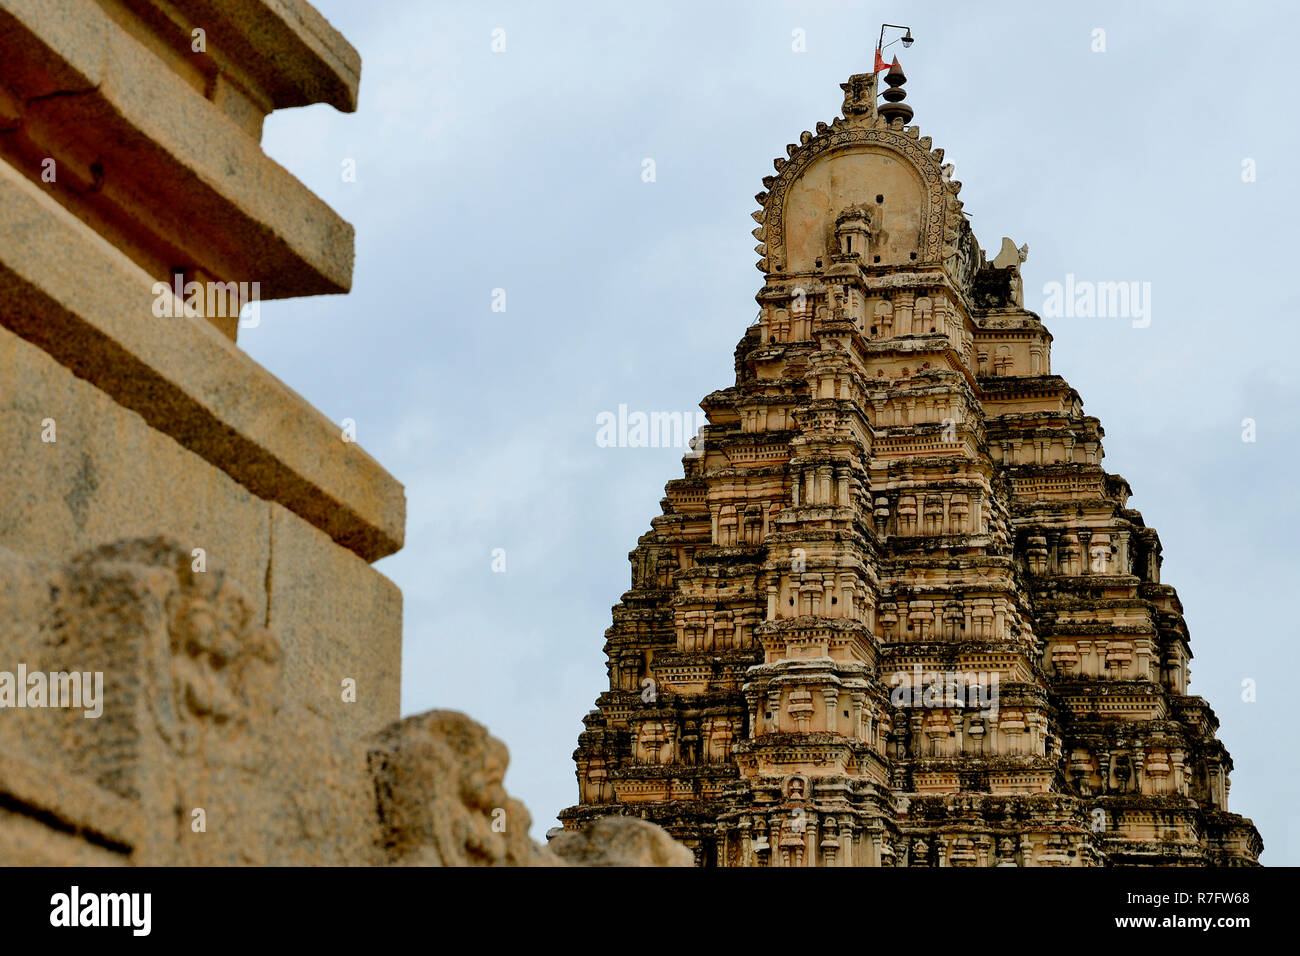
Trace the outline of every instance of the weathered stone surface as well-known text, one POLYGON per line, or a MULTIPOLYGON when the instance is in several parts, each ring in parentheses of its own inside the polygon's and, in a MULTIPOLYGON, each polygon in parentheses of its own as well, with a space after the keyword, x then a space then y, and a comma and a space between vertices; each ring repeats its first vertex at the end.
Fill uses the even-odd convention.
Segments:
POLYGON ((35 763, 10 753, 9 742, 0 736, 0 791, 3 795, 4 816, 0 818, 0 865, 121 865, 139 841, 141 819, 134 805, 84 778, 51 770, 49 762, 35 763))
MULTIPOLYGON (((405 499, 402 487, 354 442, 344 441, 342 431, 200 318, 158 318, 152 312, 151 278, 8 165, 0 165, 0 325, 36 346, 76 375, 258 496, 283 505, 365 559, 374 560, 400 549, 404 537, 405 499)), ((51 385, 24 398, 43 421, 42 405, 70 384, 43 370, 51 385)), ((175 497, 181 489, 158 482, 175 497)))
POLYGON ((0 328, 0 455, 3 461, 7 506, 0 510, 0 545, 28 555, 58 559, 119 538, 165 535, 190 548, 202 548, 211 561, 244 586, 258 614, 266 614, 264 582, 270 558, 271 523, 270 506, 227 475, 152 428, 141 418, 62 366, 37 347, 0 328))
MULTIPOLYGON (((22 786, 19 774, 0 779, 0 788, 16 801, 76 820, 75 832, 103 832, 113 839, 97 841, 134 863, 199 865, 373 863, 377 820, 362 738, 339 718, 319 715, 309 695, 287 685, 284 644, 264 626, 241 587, 215 567, 195 572, 189 551, 163 538, 141 538, 94 548, 62 563, 27 559, 0 548, 0 631, 9 671, 21 662, 29 672, 102 672, 102 716, 87 720, 81 708, 7 708, 0 712, 0 753, 18 766, 36 766, 79 798, 59 800, 22 786), (83 796, 98 787, 103 796, 92 803, 83 796)), ((311 658, 316 648, 306 643, 291 648, 296 656, 311 658)), ((394 692, 384 711, 395 718, 397 703, 394 692)))
POLYGON ((286 659, 313 655, 312 645, 286 643, 262 624, 239 585, 216 569, 195 570, 189 552, 164 538, 138 538, 93 548, 62 563, 31 559, 0 548, 0 646, 31 673, 102 673, 98 717, 88 719, 82 707, 23 707, 0 710, 0 793, 8 810, 0 815, 0 863, 207 865, 361 864, 419 866, 674 865, 691 854, 657 828, 639 821, 609 821, 582 835, 567 835, 564 860, 530 840, 528 811, 504 790, 506 747, 465 715, 440 710, 394 722, 370 737, 349 733, 355 726, 312 705, 310 695, 291 691, 286 659))
POLYGON ((0 393, 0 450, 6 462, 6 482, 13 507, 0 511, 0 545, 58 558, 115 537, 165 535, 189 551, 202 548, 205 558, 241 585, 256 615, 278 630, 289 652, 286 663, 288 692, 355 735, 370 732, 397 719, 400 693, 401 594, 391 582, 350 551, 337 547, 327 536, 278 505, 263 501, 70 373, 37 348, 0 331, 0 376, 10 385, 0 393), (357 704, 343 702, 340 683, 347 677, 358 682, 357 704), (142 461, 167 481, 140 481, 142 461), (42 441, 44 420, 54 420, 56 441, 42 441), (322 589, 320 581, 337 583, 322 589))
POLYGON ((561 832, 549 842, 548 848, 568 864, 578 866, 690 867, 695 865, 695 857, 688 848, 674 840, 661 827, 634 817, 608 816, 597 819, 582 830, 561 832))
POLYGON ((271 505, 270 572, 267 578, 268 624, 286 649, 285 676, 290 695, 352 737, 376 731, 399 718, 402 635, 402 596, 398 587, 352 552, 333 546, 326 535, 279 506, 271 505), (344 680, 354 681, 355 695, 346 700, 342 689, 344 680))
POLYGON ((367 766, 366 737, 399 716, 401 599, 398 590, 367 563, 401 547, 406 506, 401 486, 332 423, 235 346, 238 307, 249 299, 344 290, 351 278, 352 229, 259 147, 262 117, 273 108, 322 101, 353 109, 360 65, 354 49, 302 0, 109 0, 0 1, 0 383, 0 452, 7 494, 0 515, 0 693, 13 695, 17 674, 47 673, 70 689, 73 673, 102 681, 99 716, 46 702, 0 708, 0 860, 6 863, 351 864, 379 862, 375 791, 367 766), (174 280, 200 284, 190 313, 170 294, 174 280), (232 290, 233 281, 260 282, 258 290, 232 290))
MULTIPOLYGON (((253 83, 236 69, 223 69, 217 19, 210 49, 180 53, 159 38, 154 22, 94 0, 1 0, 0 43, 6 66, 0 85, 10 114, 0 128, 0 154, 88 221, 154 278, 169 281, 173 267, 196 268, 222 281, 260 281, 264 299, 343 291, 351 287, 353 228, 259 148, 255 106, 230 114, 206 97, 230 90, 230 81, 245 91, 238 99, 262 99, 253 83), (55 159, 60 175, 52 183, 40 180, 45 158, 55 159)), ((278 2, 244 3, 245 11, 268 11, 259 18, 265 26, 290 22, 269 11, 288 8, 278 2)), ((299 32, 301 36, 337 34, 316 14, 314 28, 299 32)), ((348 81, 340 89, 316 88, 349 106, 348 81)), ((301 77, 311 62, 300 58, 291 69, 301 77)), ((264 68, 277 50, 262 50, 264 68)), ((324 43, 342 50, 340 37, 324 43)), ((170 35, 178 29, 164 17, 170 35)), ((316 57, 317 77, 324 62, 316 57)))
POLYGON ((303 0, 173 0, 173 7, 183 13, 186 21, 179 23, 171 42, 183 54, 191 50, 193 26, 202 26, 226 56, 237 63, 270 110, 326 103, 346 113, 356 109, 361 62, 358 53, 313 6, 303 0))

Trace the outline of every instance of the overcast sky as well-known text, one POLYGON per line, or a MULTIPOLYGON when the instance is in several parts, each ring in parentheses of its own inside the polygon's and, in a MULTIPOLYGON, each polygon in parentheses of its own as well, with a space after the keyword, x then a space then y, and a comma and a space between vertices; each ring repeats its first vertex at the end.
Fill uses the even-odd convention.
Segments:
POLYGON ((1053 318, 1053 370, 1067 378, 1105 427, 1106 467, 1131 481, 1136 506, 1164 541, 1163 580, 1179 588, 1192 638, 1192 691, 1210 699, 1235 762, 1230 807, 1255 819, 1267 845, 1265 864, 1300 864, 1296 721, 1286 698, 1297 671, 1297 477, 1296 174, 1295 39, 1299 18, 1284 5, 1173 3, 1060 4, 676 2, 625 4, 316 0, 316 5, 362 53, 360 110, 349 116, 323 106, 277 112, 266 122, 266 149, 357 227, 355 284, 351 295, 264 304, 260 328, 240 330, 240 345, 334 420, 356 419, 359 442, 407 487, 407 547, 376 565, 405 592, 403 714, 444 707, 467 711, 511 747, 508 788, 531 808, 538 838, 578 796, 571 757, 583 717, 606 684, 602 646, 612 606, 630 584, 627 554, 658 512, 665 482, 681 475, 680 448, 598 448, 595 417, 604 410, 693 411, 704 394, 734 382, 732 350, 757 312, 752 198, 788 142, 838 113, 847 76, 868 70, 881 21, 910 24, 918 42, 900 53, 919 130, 947 152, 980 245, 994 256, 1004 235, 1031 247, 1024 271, 1026 306, 1041 311, 1046 283, 1066 280, 1150 282, 1152 320, 1053 318), (1243 442, 1243 419, 1255 420, 1256 442, 1243 442), (504 549, 506 572, 493 572, 493 549, 504 549), (343 182, 344 160, 356 160, 356 182, 343 182), (1245 679, 1256 681, 1256 701, 1243 701, 1245 679), (505 312, 492 311, 496 289, 505 290, 505 312))

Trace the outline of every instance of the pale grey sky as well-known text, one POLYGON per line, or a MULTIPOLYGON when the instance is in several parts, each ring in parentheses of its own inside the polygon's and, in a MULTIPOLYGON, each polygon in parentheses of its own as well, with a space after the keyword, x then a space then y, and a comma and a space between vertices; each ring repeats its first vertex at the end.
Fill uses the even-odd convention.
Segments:
POLYGON ((584 716, 606 683, 602 647, 611 609, 630 582, 627 555, 658 511, 665 481, 681 475, 680 449, 597 448, 595 416, 606 409, 693 410, 704 394, 733 382, 732 349, 756 313, 752 198, 788 142, 838 113, 843 80, 868 68, 881 21, 910 24, 918 43, 900 54, 920 131, 946 150, 982 248, 995 255, 1004 234, 1031 247, 1024 270, 1027 307, 1041 309, 1045 283, 1078 280, 1151 282, 1151 327, 1138 329, 1128 319, 1053 319, 1053 364, 1105 425, 1106 466, 1133 483, 1133 501, 1164 541, 1163 579, 1179 588, 1192 638, 1192 691, 1210 699, 1235 762, 1230 807, 1253 818, 1266 840, 1265 864, 1300 863, 1300 778, 1288 687, 1297 670, 1298 401, 1294 226, 1298 187, 1286 166, 1297 144, 1293 46, 1300 18, 1286 3, 907 4, 738 2, 629 4, 315 0, 363 56, 360 110, 347 116, 324 106, 275 113, 267 122, 266 149, 357 227, 357 273, 351 295, 264 304, 260 328, 241 330, 241 345, 334 420, 356 419, 360 443, 407 486, 407 548, 378 564, 405 592, 403 713, 454 707, 483 722, 511 748, 508 788, 530 806, 537 836, 577 797, 571 755, 584 716), (1257 442, 1242 442, 1242 419, 1256 419, 1257 442), (506 549, 506 573, 492 572, 494 548, 506 549), (357 182, 342 182, 343 160, 356 160, 357 182), (490 310, 496 288, 506 290, 506 312, 490 310), (1257 701, 1241 700, 1246 678, 1257 681, 1257 701), (643 159, 655 160, 656 182, 642 181, 643 159), (1244 159, 1255 160, 1256 182, 1242 181, 1244 159), (807 52, 793 52, 793 30, 804 30, 807 52), (505 31, 505 53, 491 51, 496 28, 505 31), (1093 52, 1095 29, 1105 30, 1105 52, 1093 52))

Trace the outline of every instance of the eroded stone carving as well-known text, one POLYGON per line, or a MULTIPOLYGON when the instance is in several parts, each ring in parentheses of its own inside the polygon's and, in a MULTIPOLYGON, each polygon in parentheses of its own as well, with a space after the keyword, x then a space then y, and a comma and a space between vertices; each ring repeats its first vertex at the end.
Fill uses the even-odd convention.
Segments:
POLYGON ((550 841, 548 849, 569 865, 588 866, 647 866, 690 867, 697 862, 690 850, 670 837, 662 828, 634 817, 612 816, 595 821, 584 830, 561 832, 550 841))
MULTIPOLYGON (((254 608, 247 595, 220 570, 195 570, 191 553, 170 539, 157 537, 122 540, 79 554, 61 569, 52 634, 66 656, 75 657, 105 638, 138 643, 147 680, 140 689, 160 735, 177 755, 185 757, 201 752, 211 759, 227 758, 252 770, 259 766, 265 750, 258 740, 279 705, 278 689, 282 656, 279 642, 255 620, 254 608), (125 621, 137 624, 135 633, 117 628, 107 635, 103 624, 118 625, 125 621)), ((119 689, 118 710, 125 704, 119 689)))
POLYGON ((459 712, 436 710, 401 720, 374 737, 368 748, 368 762, 378 806, 377 847, 385 863, 410 866, 690 866, 695 860, 690 850, 675 841, 660 827, 642 820, 620 817, 603 820, 581 832, 566 832, 544 848, 529 838, 530 816, 526 808, 507 794, 503 781, 508 762, 508 749, 477 723, 459 712))
MULTIPOLYGON (((86 551, 61 564, 21 557, 0 548, 0 610, 6 647, 33 669, 102 671, 105 679, 102 719, 83 719, 83 710, 27 709, 0 725, 0 755, 87 780, 112 793, 138 825, 117 859, 173 865, 212 865, 322 862, 394 865, 566 865, 564 860, 530 840, 528 810, 507 795, 503 783, 508 757, 505 746, 464 715, 438 710, 396 723, 367 741, 324 741, 320 724, 306 710, 286 714, 280 683, 285 654, 280 641, 263 626, 254 599, 219 569, 200 570, 187 550, 163 536, 121 540, 86 551)), ((574 865, 680 865, 692 855, 651 823, 624 821, 566 843, 574 865)))
POLYGON ((458 866, 557 865, 558 861, 527 835, 532 820, 525 806, 507 795, 503 783, 509 755, 504 744, 489 735, 483 727, 458 712, 435 710, 401 721, 377 735, 367 755, 375 787, 379 817, 379 845, 388 861, 400 865, 458 866))

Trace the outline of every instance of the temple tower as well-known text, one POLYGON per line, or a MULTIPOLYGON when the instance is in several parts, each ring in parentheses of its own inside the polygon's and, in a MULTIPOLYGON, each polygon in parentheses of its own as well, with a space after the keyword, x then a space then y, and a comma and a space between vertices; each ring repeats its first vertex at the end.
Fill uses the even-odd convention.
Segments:
POLYGON ((1023 304, 1019 268, 1027 251, 1006 240, 992 261, 979 249, 941 151, 912 124, 902 67, 894 60, 879 105, 876 74, 856 74, 845 84, 842 117, 800 134, 758 193, 759 315, 736 350, 736 383, 700 402, 710 421, 631 557, 632 582, 607 633, 610 685, 588 717, 575 754, 581 802, 560 815, 570 830, 606 814, 635 814, 659 823, 694 849, 702 866, 1254 864, 1263 845, 1251 822, 1226 811, 1228 759, 1206 702, 1186 695, 1187 635, 1174 590, 1158 583, 1159 539, 1126 504, 1128 485, 1101 467, 1101 427, 1050 365, 1051 334, 1023 304))

